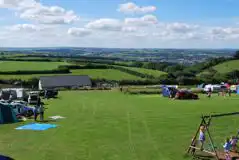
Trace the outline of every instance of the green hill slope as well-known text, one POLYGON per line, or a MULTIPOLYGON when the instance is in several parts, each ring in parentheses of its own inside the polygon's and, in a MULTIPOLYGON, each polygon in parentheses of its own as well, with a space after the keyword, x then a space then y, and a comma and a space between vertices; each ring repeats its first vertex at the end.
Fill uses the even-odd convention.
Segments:
POLYGON ((163 75, 168 73, 157 70, 147 69, 143 68, 129 67, 123 67, 137 72, 144 74, 150 75, 154 77, 161 77, 159 76, 163 75))
MULTIPOLYGON (((239 60, 230 60, 232 61, 228 61, 217 65, 212 68, 214 69, 218 72, 222 74, 232 72, 234 70, 239 70, 239 60)), ((199 75, 204 74, 210 73, 209 72, 208 70, 204 70, 204 71, 199 74, 199 75)))
POLYGON ((221 73, 226 73, 230 72, 234 70, 239 70, 239 60, 234 60, 226 62, 225 62, 221 64, 217 65, 213 67, 214 69, 221 73))

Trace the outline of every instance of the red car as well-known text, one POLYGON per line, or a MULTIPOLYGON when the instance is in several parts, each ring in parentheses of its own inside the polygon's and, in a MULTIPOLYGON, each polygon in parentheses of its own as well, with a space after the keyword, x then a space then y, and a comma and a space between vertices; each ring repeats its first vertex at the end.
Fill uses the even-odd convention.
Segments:
POLYGON ((181 90, 177 92, 175 98, 176 99, 199 99, 198 95, 193 93, 189 91, 183 90, 181 90))

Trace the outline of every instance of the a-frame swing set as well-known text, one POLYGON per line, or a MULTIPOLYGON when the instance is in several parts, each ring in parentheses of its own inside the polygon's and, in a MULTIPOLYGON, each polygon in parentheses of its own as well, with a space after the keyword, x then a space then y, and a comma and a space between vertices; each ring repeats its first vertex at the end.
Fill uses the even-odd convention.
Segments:
MULTIPOLYGON (((201 122, 191 143, 187 151, 187 154, 192 153, 193 156, 195 156, 194 151, 199 150, 207 154, 212 156, 213 157, 217 160, 225 159, 226 154, 223 152, 218 151, 215 145, 214 144, 212 137, 209 130, 210 124, 212 120, 212 118, 217 118, 227 116, 239 115, 239 112, 234 112, 230 113, 218 114, 214 114, 207 116, 202 115, 201 120, 201 122), (202 126, 205 126, 205 131, 208 135, 209 143, 210 141, 210 150, 208 149, 203 149, 194 145, 200 131, 200 127, 202 126)), ((239 159, 239 154, 237 153, 232 152, 230 153, 229 153, 232 158, 238 157, 239 159)), ((238 132, 237 135, 238 137, 238 132)))

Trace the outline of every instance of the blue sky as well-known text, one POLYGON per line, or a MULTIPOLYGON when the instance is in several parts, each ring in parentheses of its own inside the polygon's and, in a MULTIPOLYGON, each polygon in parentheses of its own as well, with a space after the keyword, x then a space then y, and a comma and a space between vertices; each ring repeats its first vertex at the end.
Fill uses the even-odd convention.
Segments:
POLYGON ((239 0, 134 0, 130 1, 122 0, 0 0, 0 43, 5 47, 34 47, 61 46, 96 47, 124 47, 169 48, 238 48, 239 44, 239 14, 238 10, 239 0))

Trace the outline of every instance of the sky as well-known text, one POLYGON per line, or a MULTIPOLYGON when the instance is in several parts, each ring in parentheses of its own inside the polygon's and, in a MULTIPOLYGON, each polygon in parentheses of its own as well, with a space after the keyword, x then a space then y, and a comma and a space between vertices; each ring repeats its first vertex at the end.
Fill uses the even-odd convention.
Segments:
POLYGON ((238 13, 239 0, 133 0, 129 1, 125 0, 0 0, 0 47, 97 47, 120 48, 239 48, 239 11, 238 13))

